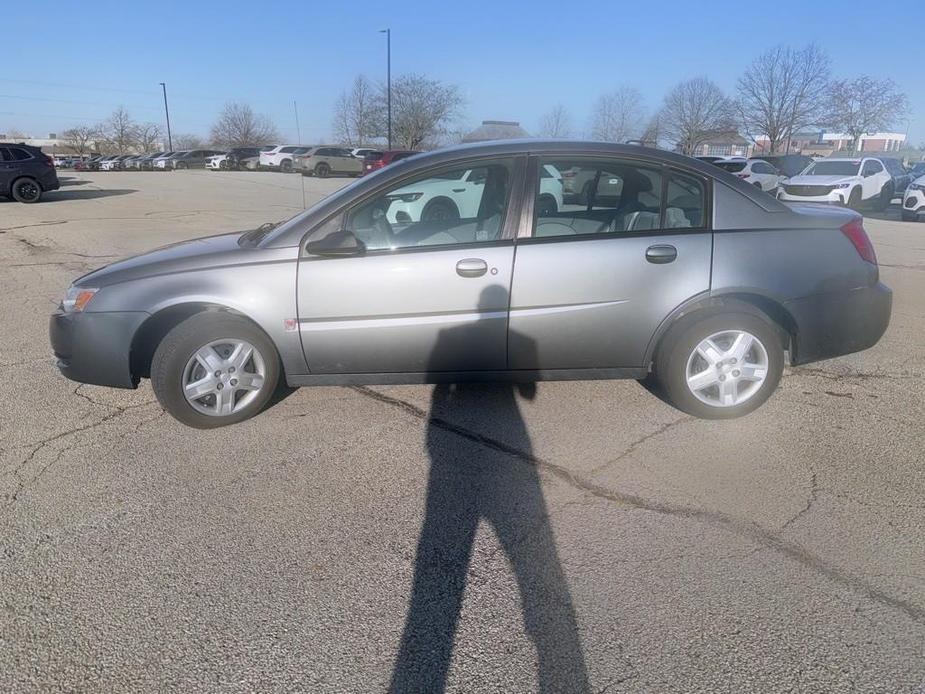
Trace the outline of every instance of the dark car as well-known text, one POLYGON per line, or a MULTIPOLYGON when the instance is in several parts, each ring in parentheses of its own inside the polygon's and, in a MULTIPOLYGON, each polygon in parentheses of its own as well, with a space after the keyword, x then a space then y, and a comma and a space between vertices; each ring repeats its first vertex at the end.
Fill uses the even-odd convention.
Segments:
POLYGON ((234 148, 228 151, 227 156, 221 167, 231 170, 240 170, 242 167, 242 160, 259 156, 260 151, 267 151, 275 146, 270 145, 262 147, 242 147, 234 148))
POLYGON ((400 150, 389 150, 381 152, 375 152, 364 157, 363 171, 362 175, 371 173, 402 159, 418 154, 416 151, 400 150))
POLYGON ((892 179, 893 191, 892 198, 901 198, 909 185, 915 178, 909 173, 898 159, 881 157, 880 159, 892 179))
POLYGON ((40 200, 44 192, 57 190, 60 186, 52 158, 44 153, 39 148, 24 144, 0 143, 0 195, 10 197, 19 202, 26 203, 34 203, 40 200))
POLYGON ((168 160, 168 167, 176 170, 198 168, 205 168, 207 159, 215 155, 224 153, 220 150, 202 149, 198 149, 181 153, 168 160))
POLYGON ((798 175, 810 165, 814 161, 811 157, 800 154, 768 155, 762 155, 754 154, 752 158, 762 160, 774 166, 783 176, 790 177, 798 175))
POLYGON ((51 345, 63 375, 81 382, 128 388, 149 377, 159 402, 180 421, 203 429, 243 421, 267 405, 281 380, 291 386, 603 378, 650 379, 660 395, 688 414, 710 418, 732 418, 756 410, 778 386, 787 360, 794 366, 866 349, 880 340, 890 320, 892 293, 880 281, 875 253, 858 212, 832 207, 786 205, 722 169, 678 154, 636 146, 566 141, 512 140, 451 148, 411 157, 339 190, 285 223, 179 243, 112 264, 75 280, 50 322, 51 345), (586 170, 616 193, 591 205, 549 206, 542 201, 562 183, 549 171, 586 170), (410 214, 440 190, 454 194, 458 203, 438 215, 410 214))

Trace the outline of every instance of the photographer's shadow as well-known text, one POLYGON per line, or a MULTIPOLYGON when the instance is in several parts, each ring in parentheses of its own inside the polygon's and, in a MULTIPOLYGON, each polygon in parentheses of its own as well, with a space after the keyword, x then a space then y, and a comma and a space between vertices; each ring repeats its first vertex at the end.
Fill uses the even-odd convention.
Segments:
MULTIPOLYGON (((451 421, 476 432, 500 424, 505 432, 503 445, 531 455, 531 443, 516 400, 517 393, 530 400, 535 396, 535 383, 509 384, 441 384, 434 387, 426 440, 430 464, 425 516, 417 550, 413 589, 401 643, 390 686, 392 692, 444 692, 477 528, 481 519, 491 525, 513 568, 519 589, 525 628, 537 651, 539 691, 580 693, 590 691, 573 604, 558 556, 536 466, 502 450, 487 447, 452 431, 451 421)), ((434 365, 447 363, 440 355, 457 354, 459 344, 471 344, 466 331, 479 330, 480 322, 442 331, 429 362, 434 365)), ((485 288, 480 305, 483 311, 507 302, 507 291, 501 286, 485 288)), ((509 335, 511 350, 536 350, 532 341, 522 335, 509 335)), ((486 613, 480 619, 491 620, 496 616, 486 613)), ((493 647, 487 635, 483 648, 493 647)))

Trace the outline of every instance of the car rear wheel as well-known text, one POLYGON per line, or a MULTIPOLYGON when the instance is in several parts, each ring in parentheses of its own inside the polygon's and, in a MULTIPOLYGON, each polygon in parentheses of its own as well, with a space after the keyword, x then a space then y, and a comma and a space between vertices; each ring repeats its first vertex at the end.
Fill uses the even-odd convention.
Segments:
POLYGON ((168 333, 157 347, 151 364, 151 379, 154 391, 162 407, 182 424, 201 429, 214 428, 243 421, 260 412, 266 405, 276 389, 281 371, 276 350, 269 338, 255 325, 241 316, 218 312, 206 312, 195 315, 179 324, 168 333))
POLYGON ((29 204, 38 202, 41 198, 42 194, 41 186, 34 179, 28 178, 21 178, 13 182, 11 189, 11 194, 13 199, 21 203, 29 204))
POLYGON ((460 214, 458 208, 451 200, 437 199, 427 204, 421 214, 421 222, 454 222, 460 220, 460 214))
POLYGON ((326 163, 323 162, 316 165, 314 171, 314 176, 321 178, 325 178, 330 175, 331 171, 330 166, 326 163))
POLYGON ((283 159, 280 164, 280 171, 284 173, 288 173, 292 171, 292 160, 288 159, 283 159))
POLYGON ((725 419, 739 417, 756 409, 768 399, 779 383, 783 368, 783 346, 776 327, 757 315, 743 312, 714 315, 696 322, 668 336, 656 359, 655 375, 670 402, 679 409, 697 417, 711 419, 725 419))
POLYGON ((558 211, 556 199, 550 195, 541 195, 537 201, 537 216, 542 217, 547 217, 555 215, 558 211))

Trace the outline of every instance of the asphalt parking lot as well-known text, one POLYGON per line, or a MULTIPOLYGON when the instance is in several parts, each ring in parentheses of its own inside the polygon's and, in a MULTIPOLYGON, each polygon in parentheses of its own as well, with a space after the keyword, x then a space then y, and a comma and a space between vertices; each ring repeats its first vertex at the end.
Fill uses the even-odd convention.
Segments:
POLYGON ((161 412, 147 381, 135 392, 77 385, 57 374, 47 343, 47 317, 72 279, 114 259, 176 241, 287 218, 312 201, 348 182, 277 174, 189 171, 168 173, 62 173, 62 189, 31 207, 0 200, 0 584, 0 691, 259 691, 356 692, 430 690, 413 676, 420 662, 448 670, 448 691, 552 691, 575 692, 924 692, 925 670, 925 224, 901 223, 894 211, 866 222, 880 259, 882 278, 895 292, 892 325, 878 346, 861 354, 787 370, 779 391, 762 409, 740 420, 708 423, 681 415, 631 381, 539 383, 534 392, 501 386, 322 387, 297 391, 250 422, 209 432, 185 428, 161 412), (416 569, 425 588, 412 596, 416 569), (434 513, 424 516, 429 490, 434 513))

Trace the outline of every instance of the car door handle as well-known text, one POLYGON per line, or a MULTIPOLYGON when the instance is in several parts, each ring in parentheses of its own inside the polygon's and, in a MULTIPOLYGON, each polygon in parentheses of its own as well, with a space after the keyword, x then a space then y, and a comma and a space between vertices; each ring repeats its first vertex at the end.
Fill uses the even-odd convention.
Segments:
POLYGON ((645 255, 647 261, 656 264, 664 264, 672 262, 677 258, 677 249, 671 245, 666 244, 664 245, 654 245, 647 248, 645 255))
POLYGON ((470 278, 479 277, 483 275, 487 272, 488 268, 487 264, 484 260, 476 258, 467 258, 459 261, 456 266, 456 273, 462 277, 470 278))
POLYGON ((466 189, 464 188, 456 188, 452 189, 452 192, 457 193, 461 193, 465 192, 466 189))

